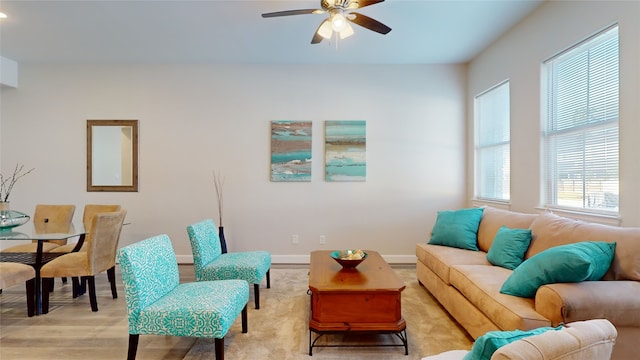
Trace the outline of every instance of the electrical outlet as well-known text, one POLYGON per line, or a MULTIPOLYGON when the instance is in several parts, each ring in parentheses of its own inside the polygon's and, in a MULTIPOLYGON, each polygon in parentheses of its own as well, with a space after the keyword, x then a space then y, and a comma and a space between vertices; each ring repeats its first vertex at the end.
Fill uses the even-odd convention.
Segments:
POLYGON ((326 236, 324 235, 320 235, 319 242, 321 245, 325 245, 326 243, 326 236))
POLYGON ((292 244, 299 244, 299 235, 295 234, 293 234, 292 237, 292 244))

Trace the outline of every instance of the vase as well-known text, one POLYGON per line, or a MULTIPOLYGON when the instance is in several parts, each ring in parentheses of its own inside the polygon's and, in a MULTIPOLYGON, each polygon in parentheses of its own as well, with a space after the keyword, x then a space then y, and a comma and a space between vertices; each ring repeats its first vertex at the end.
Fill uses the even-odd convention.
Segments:
POLYGON ((2 201, 1 203, 0 201, 0 215, 4 215, 5 216, 9 213, 10 209, 10 202, 6 201, 2 201))
POLYGON ((24 224, 30 220, 30 216, 24 213, 10 210, 10 202, 0 202, 0 231, 9 230, 13 228, 24 224))
POLYGON ((219 229, 219 236, 221 248, 221 252, 224 254, 225 253, 227 253, 227 248, 226 241, 224 233, 224 227, 220 226, 219 229))

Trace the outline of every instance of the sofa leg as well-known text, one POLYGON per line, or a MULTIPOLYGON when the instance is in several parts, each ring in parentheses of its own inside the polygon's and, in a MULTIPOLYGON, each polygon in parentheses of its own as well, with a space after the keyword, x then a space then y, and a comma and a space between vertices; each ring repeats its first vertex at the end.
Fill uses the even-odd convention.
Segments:
POLYGON ((270 280, 270 269, 268 269, 266 273, 266 278, 267 286, 265 287, 269 288, 271 287, 270 280))
POLYGON ((215 338, 215 359, 218 360, 224 360, 224 338, 221 339, 215 338))
POLYGON ((254 284, 254 291, 255 305, 255 309, 260 309, 259 289, 260 285, 261 284, 254 284))
POLYGON ((135 360, 136 356, 139 337, 139 334, 130 334, 129 336, 129 340, 128 351, 127 360, 135 360))
POLYGON ((241 314, 242 318, 242 333, 247 333, 248 331, 248 322, 247 309, 247 305, 244 307, 241 314))

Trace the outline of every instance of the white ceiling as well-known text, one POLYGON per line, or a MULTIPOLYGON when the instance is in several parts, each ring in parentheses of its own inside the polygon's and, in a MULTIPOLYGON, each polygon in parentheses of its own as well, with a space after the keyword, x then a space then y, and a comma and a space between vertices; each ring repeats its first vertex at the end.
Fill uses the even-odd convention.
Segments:
POLYGON ((0 0, 0 10, 9 16, 0 21, 0 55, 22 63, 291 63, 358 64, 465 63, 541 4, 545 0, 442 0, 390 0, 357 10, 393 28, 389 34, 382 35, 354 25, 355 35, 337 43, 310 44, 313 34, 326 15, 302 15, 262 19, 261 13, 297 9, 319 8, 320 0, 275 1, 271 0, 81 0, 68 1, 48 0, 0 0))

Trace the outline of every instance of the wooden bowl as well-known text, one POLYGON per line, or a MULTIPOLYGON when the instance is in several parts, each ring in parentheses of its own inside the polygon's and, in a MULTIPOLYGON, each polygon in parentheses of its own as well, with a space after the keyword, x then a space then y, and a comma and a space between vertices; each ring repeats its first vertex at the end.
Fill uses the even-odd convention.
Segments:
POLYGON ((346 251, 334 251, 329 255, 345 269, 352 269, 356 267, 361 263, 367 258, 367 254, 368 253, 364 252, 364 256, 360 259, 354 260, 343 259, 344 255, 349 250, 344 250, 346 251))

